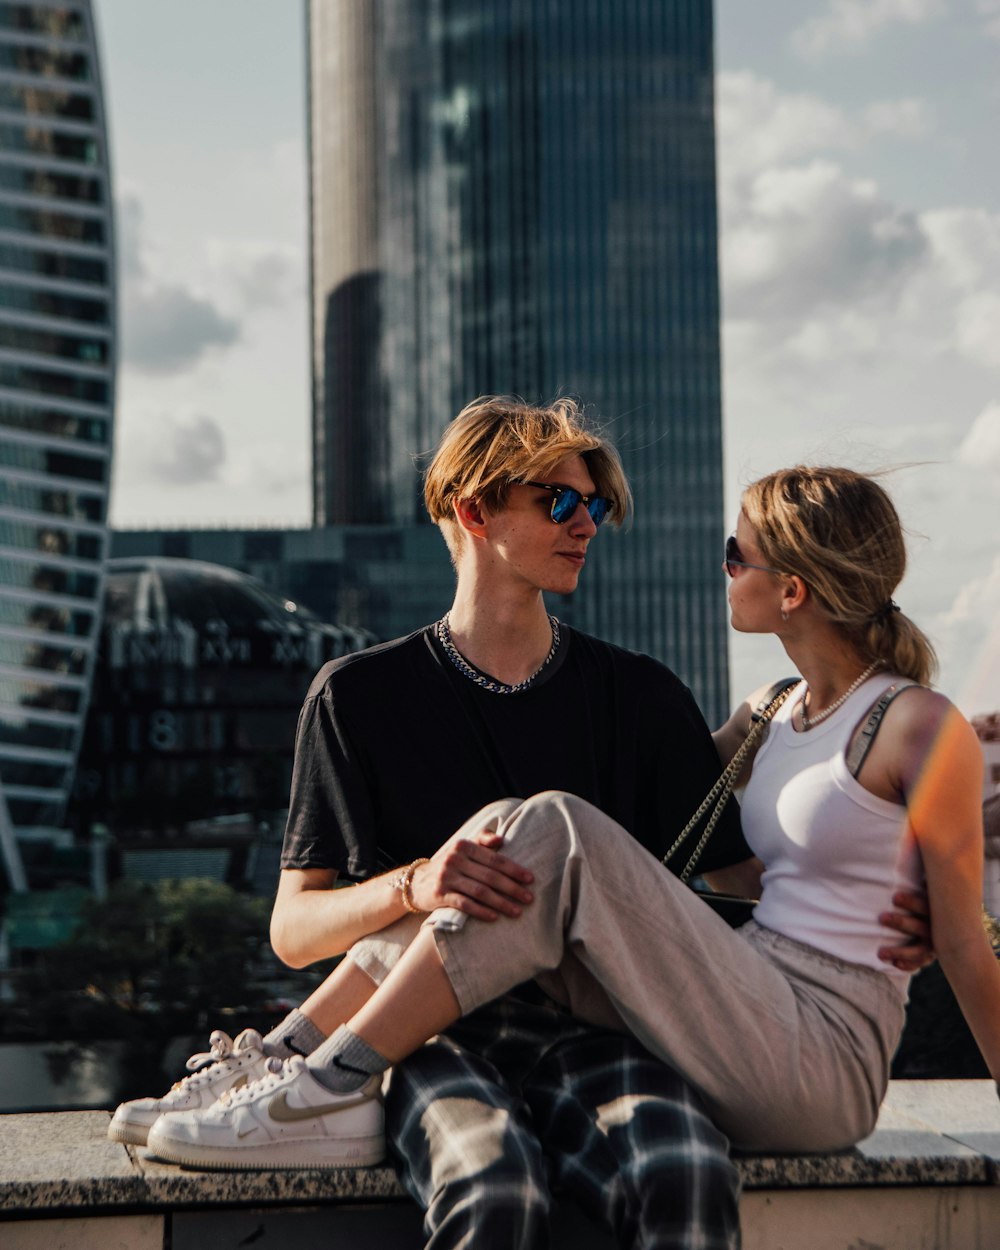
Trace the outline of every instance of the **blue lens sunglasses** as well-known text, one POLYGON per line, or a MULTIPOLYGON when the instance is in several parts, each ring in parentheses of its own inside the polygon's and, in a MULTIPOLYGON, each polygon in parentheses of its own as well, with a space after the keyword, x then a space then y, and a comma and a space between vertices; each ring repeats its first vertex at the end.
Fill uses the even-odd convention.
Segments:
POLYGON ((526 481, 519 484, 548 491, 553 495, 550 514, 553 521, 558 524, 564 523, 572 517, 580 503, 583 503, 595 526, 600 526, 614 506, 609 498, 596 495, 584 495, 574 488, 535 481, 526 481))

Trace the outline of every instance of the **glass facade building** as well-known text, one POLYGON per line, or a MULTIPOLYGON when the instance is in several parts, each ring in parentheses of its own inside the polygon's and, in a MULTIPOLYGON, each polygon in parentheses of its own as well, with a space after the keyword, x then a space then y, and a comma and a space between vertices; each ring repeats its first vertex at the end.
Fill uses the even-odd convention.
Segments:
POLYGON ((150 557, 113 560, 108 563, 101 647, 70 817, 83 841, 98 821, 112 832, 111 861, 127 876, 225 875, 234 885, 252 878, 251 854, 263 839, 274 848, 266 890, 273 893, 279 841, 287 808, 297 718, 315 672, 327 661, 372 644, 374 639, 363 631, 327 626, 302 606, 238 571, 198 560, 150 557))
POLYGON ((28 843, 60 841, 89 696, 103 587, 114 392, 115 340, 113 224, 107 137, 93 13, 89 0, 0 4, 0 833, 7 878, 12 888, 24 888, 22 851, 28 843))
POLYGON ((401 637, 439 618, 448 608, 454 595, 455 575, 440 535, 431 525, 385 525, 299 529, 145 530, 116 530, 112 535, 111 557, 135 559, 151 557, 210 562, 250 575, 274 593, 284 595, 311 610, 319 618, 347 629, 367 631, 375 642, 401 637))
POLYGON ((710 719, 728 710, 725 598, 718 567, 723 523, 711 0, 387 0, 368 6, 349 0, 310 0, 310 57, 315 523, 424 523, 413 456, 432 448, 446 423, 476 394, 507 391, 537 402, 564 392, 577 395, 619 446, 635 490, 638 514, 629 533, 604 535, 574 598, 551 606, 581 628, 663 659, 691 685, 710 719))

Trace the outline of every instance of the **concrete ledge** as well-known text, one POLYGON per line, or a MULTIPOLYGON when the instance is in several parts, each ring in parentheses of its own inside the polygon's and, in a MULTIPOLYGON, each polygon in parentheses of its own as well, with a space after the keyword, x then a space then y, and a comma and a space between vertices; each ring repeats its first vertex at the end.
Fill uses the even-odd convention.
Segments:
POLYGON ((1000 1105, 992 1081, 891 1081, 875 1132, 850 1151, 827 1155, 777 1156, 749 1155, 738 1157, 745 1190, 859 1186, 1000 1185, 1000 1105))
MULTIPOLYGON (((420 1245, 419 1219, 392 1170, 385 1167, 320 1171, 219 1173, 189 1170, 154 1161, 142 1150, 109 1142, 105 1136, 109 1115, 101 1111, 0 1116, 0 1220, 7 1222, 0 1242, 19 1249, 72 1243, 77 1250, 93 1245, 159 1246, 164 1237, 174 1245, 194 1218, 202 1237, 206 1218, 251 1220, 258 1229, 273 1228, 279 1213, 286 1217, 276 1244, 299 1244, 292 1229, 305 1233, 310 1220, 336 1218, 341 1246, 366 1244, 347 1235, 349 1227, 401 1225, 393 1245, 420 1245), (341 1209, 323 1215, 314 1209, 333 1205, 341 1209), (109 1239, 109 1217, 117 1235, 109 1239)), ((908 1248, 924 1245, 919 1229, 934 1231, 927 1247, 1000 1247, 1000 1106, 992 1082, 984 1081, 892 1082, 875 1133, 850 1151, 830 1155, 737 1157, 745 1189, 742 1208, 745 1246, 846 1246, 868 1243, 908 1248), (820 1239, 816 1220, 835 1237, 831 1242, 820 1239)), ((604 1236, 574 1238, 576 1247, 609 1244, 604 1236)))

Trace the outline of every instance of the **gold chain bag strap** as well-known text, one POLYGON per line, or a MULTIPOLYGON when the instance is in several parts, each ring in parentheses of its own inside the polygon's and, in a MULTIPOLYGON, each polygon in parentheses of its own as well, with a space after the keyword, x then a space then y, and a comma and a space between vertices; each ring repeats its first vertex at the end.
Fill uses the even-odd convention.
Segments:
MULTIPOLYGON (((677 876, 686 884, 703 852, 742 771, 750 752, 758 746, 764 735, 769 721, 788 698, 801 679, 797 677, 783 679, 770 687, 751 716, 751 726, 747 735, 735 754, 690 820, 663 857, 662 861, 666 866, 708 813, 707 821, 698 842, 683 869, 677 876)), ((745 905, 743 920, 750 917, 750 900, 734 900, 745 905)), ((713 903, 713 894, 706 894, 705 901, 713 903)), ((726 897, 716 895, 716 901, 726 897)))

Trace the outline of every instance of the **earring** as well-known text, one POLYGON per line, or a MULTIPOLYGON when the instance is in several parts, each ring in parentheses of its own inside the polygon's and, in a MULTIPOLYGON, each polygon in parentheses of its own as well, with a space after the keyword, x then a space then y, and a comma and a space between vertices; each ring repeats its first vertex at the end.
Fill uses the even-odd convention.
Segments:
POLYGON ((781 610, 781 617, 783 621, 787 621, 789 619, 789 615, 787 611, 781 610))

